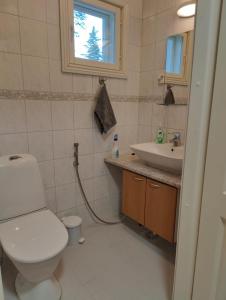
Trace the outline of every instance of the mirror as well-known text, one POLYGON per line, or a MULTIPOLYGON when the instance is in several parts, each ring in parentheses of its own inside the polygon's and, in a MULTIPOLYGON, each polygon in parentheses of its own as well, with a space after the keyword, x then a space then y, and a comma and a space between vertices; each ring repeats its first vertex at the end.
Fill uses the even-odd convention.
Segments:
POLYGON ((189 80, 191 68, 192 58, 192 44, 193 38, 191 30, 190 32, 187 32, 167 37, 166 45, 165 66, 164 82, 161 83, 168 83, 180 85, 189 85, 189 80))

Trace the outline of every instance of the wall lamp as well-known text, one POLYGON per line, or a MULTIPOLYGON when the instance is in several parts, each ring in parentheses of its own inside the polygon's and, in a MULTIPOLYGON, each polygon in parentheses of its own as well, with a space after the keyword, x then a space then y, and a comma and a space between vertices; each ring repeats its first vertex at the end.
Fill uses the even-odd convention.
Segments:
POLYGON ((185 2, 182 6, 181 5, 177 11, 177 15, 182 18, 187 18, 195 16, 196 10, 196 2, 192 1, 188 1, 190 2, 185 2))

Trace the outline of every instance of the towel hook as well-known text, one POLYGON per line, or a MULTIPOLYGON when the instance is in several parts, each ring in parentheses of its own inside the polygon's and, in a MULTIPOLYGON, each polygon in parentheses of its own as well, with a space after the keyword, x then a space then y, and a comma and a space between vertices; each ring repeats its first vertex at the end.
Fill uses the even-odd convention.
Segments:
POLYGON ((100 85, 104 85, 106 80, 107 80, 107 79, 103 77, 99 77, 99 83, 100 85))

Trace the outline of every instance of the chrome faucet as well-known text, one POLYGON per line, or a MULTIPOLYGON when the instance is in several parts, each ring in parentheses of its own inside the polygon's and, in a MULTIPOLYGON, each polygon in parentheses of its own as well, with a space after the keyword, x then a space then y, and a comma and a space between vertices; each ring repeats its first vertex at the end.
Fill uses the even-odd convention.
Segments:
POLYGON ((173 137, 170 141, 170 143, 173 143, 173 147, 176 147, 181 146, 181 134, 178 132, 173 133, 174 136, 173 137))

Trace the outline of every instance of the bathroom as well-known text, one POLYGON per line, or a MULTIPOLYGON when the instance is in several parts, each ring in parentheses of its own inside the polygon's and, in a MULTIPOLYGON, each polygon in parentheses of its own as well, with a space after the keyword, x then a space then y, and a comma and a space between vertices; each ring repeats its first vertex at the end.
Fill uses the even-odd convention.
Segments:
MULTIPOLYGON (((45 202, 33 209, 19 213, 22 204, 15 202, 17 214, 4 217, 4 195, 10 192, 1 183, 0 210, 0 240, 4 250, 0 249, 0 300, 2 275, 4 300, 28 299, 70 300, 135 299, 171 300, 207 299, 195 292, 191 299, 194 276, 201 276, 195 271, 200 261, 195 262, 196 252, 204 249, 197 247, 201 203, 204 172, 211 107, 212 86, 215 72, 217 41, 220 29, 219 21, 221 12, 225 10, 225 0, 199 0, 197 11, 185 17, 180 14, 179 9, 184 7, 187 1, 175 0, 0 0, 0 170, 7 158, 13 164, 17 164, 18 156, 28 160, 41 175, 45 202), (13 222, 18 230, 17 217, 23 218, 45 206, 48 212, 43 222, 30 220, 36 231, 45 232, 45 222, 50 225, 53 215, 57 224, 53 234, 68 234, 61 221, 70 216, 78 216, 82 219, 80 241, 62 247, 61 256, 54 269, 54 279, 31 283, 23 278, 17 281, 18 267, 7 254, 4 233, 8 223, 13 222), (105 132, 96 119, 97 103, 103 90, 116 120, 105 132), (165 166, 167 158, 161 157, 158 165, 156 156, 147 164, 140 145, 147 143, 169 152, 169 167, 165 166), (171 42, 175 42, 174 51, 180 50, 180 74, 166 71, 171 42), (101 58, 91 58, 87 56, 94 39, 96 44, 106 49, 98 53, 101 58), (147 213, 147 195, 157 195, 158 213, 151 205, 147 213), (155 188, 163 187, 160 194, 148 190, 148 184, 155 188), (88 206, 86 200, 94 212, 101 220, 97 219, 88 206), (100 33, 107 45, 101 43, 100 33), (131 183, 132 176, 138 182, 131 183), (107 28, 101 27, 99 19, 107 28), (106 26, 110 22, 115 26, 106 26), (75 146, 78 142, 78 153, 75 146), (153 227, 153 219, 157 225, 153 227)), ((57 241, 49 237, 46 230, 45 245, 39 245, 44 254, 56 246, 57 241)), ((11 177, 0 175, 12 184, 14 175, 22 185, 21 173, 15 168, 11 177)), ((30 255, 29 251, 22 251, 21 256, 30 255)), ((24 246, 29 241, 25 233, 24 246)), ((12 249, 18 249, 11 239, 12 249)), ((29 193, 33 196, 34 191, 28 187, 29 193)), ((188 3, 195 7, 195 0, 188 3)), ((197 283, 196 290, 201 290, 197 283)))

